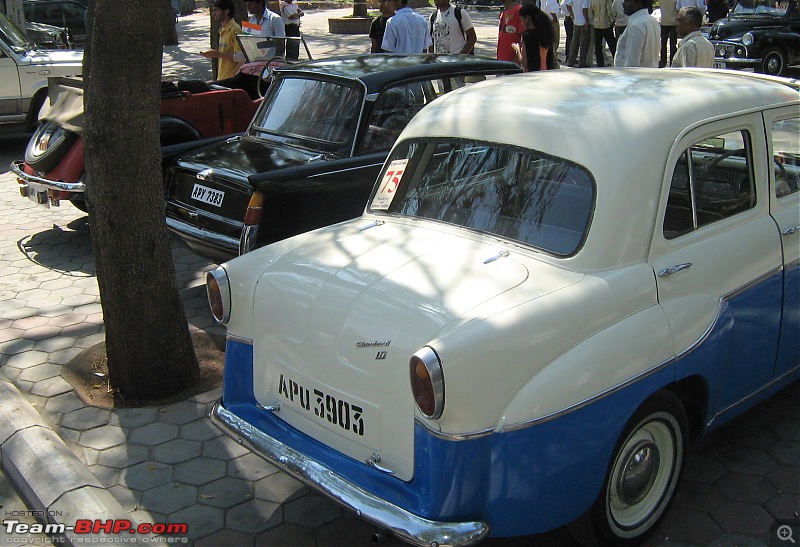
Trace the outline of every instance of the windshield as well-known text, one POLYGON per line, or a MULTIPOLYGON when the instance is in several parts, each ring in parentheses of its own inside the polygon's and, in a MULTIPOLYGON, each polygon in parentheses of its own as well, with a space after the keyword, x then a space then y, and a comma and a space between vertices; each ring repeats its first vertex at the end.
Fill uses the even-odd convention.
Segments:
POLYGON ((739 0, 733 8, 733 14, 750 14, 755 13, 762 14, 770 14, 780 16, 785 15, 788 7, 788 2, 777 2, 766 0, 739 0))
POLYGON ((7 45, 16 53, 22 54, 29 50, 29 41, 25 35, 4 13, 0 12, 0 36, 7 45))
POLYGON ((563 159, 513 147, 477 142, 444 142, 440 140, 416 140, 401 143, 394 151, 370 201, 369 210, 375 213, 387 213, 439 221, 495 235, 532 246, 559 256, 573 255, 582 244, 589 226, 594 204, 594 184, 591 175, 583 168, 563 159))
POLYGON ((253 123, 254 130, 294 139, 314 141, 313 145, 338 149, 351 147, 363 99, 362 90, 341 83, 303 78, 279 78, 271 87, 270 92, 255 117, 253 123))

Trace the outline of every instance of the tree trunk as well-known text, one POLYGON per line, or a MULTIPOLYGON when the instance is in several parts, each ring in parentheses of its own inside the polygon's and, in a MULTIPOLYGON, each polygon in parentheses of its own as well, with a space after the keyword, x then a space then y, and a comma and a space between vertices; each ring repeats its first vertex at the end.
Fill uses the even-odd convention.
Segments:
POLYGON ((160 77, 164 39, 167 31, 169 0, 153 2, 120 2, 116 0, 89 0, 89 26, 84 59, 87 193, 90 226, 106 332, 106 343, 110 383, 125 398, 152 400, 173 394, 197 380, 199 369, 178 291, 165 219, 159 136, 160 77))

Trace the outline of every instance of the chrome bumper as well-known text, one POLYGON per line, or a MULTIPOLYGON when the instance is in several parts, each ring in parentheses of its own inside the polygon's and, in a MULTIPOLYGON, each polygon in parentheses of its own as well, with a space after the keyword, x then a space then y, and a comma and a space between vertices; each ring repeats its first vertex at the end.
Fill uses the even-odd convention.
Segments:
POLYGON ((183 221, 167 216, 166 219, 167 227, 185 240, 189 244, 196 243, 200 244, 204 247, 209 247, 219 249, 223 252, 236 256, 239 250, 240 240, 199 228, 183 221))
POLYGON ((29 174, 24 171, 24 162, 18 160, 12 162, 10 166, 11 171, 21 180, 28 184, 33 184, 49 190, 65 191, 75 193, 84 193, 86 189, 84 182, 67 182, 51 180, 38 176, 29 174))
POLYGON ((211 420, 227 434, 263 458, 279 467, 309 486, 326 495, 341 505, 354 511, 360 517, 381 528, 390 530, 397 536, 410 543, 422 547, 468 546, 478 542, 488 534, 489 526, 482 522, 443 522, 433 521, 417 516, 366 491, 324 466, 262 432, 224 408, 220 402, 216 403, 211 412, 211 420))

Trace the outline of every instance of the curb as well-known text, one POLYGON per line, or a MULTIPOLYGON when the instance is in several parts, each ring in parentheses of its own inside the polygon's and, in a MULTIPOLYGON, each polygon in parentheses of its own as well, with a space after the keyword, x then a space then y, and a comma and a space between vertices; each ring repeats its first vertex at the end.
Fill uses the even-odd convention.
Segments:
MULTIPOLYGON (((138 524, 130 513, 123 508, 79 459, 0 369, 0 464, 30 509, 40 513, 51 531, 58 531, 61 525, 74 528, 76 520, 104 521, 130 521, 134 529, 138 524)), ((76 534, 71 530, 64 530, 60 535, 66 545, 85 544, 90 537, 93 542, 106 534, 76 534)), ((138 538, 130 537, 130 543, 136 543, 138 538)))

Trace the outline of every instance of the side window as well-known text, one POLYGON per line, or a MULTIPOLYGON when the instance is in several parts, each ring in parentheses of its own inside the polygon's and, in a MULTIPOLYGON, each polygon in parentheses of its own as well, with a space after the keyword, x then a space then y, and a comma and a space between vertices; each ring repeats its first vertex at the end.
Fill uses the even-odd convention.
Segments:
POLYGON ((368 122, 361 148, 362 153, 389 149, 394 144, 400 133, 417 112, 428 102, 434 99, 436 95, 432 93, 432 87, 430 81, 423 81, 399 85, 385 90, 378 96, 372 109, 368 122))
POLYGON ((797 117, 773 122, 771 135, 772 141, 775 188, 776 197, 780 198, 796 192, 800 189, 800 118, 797 117))
POLYGON ((735 131, 700 141, 689 147, 680 157, 674 169, 665 216, 663 230, 665 238, 671 239, 752 208, 756 203, 753 183, 750 139, 747 131, 735 131))

